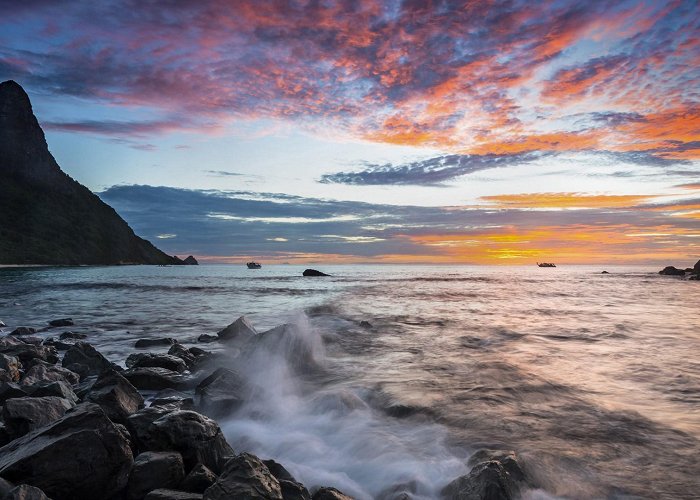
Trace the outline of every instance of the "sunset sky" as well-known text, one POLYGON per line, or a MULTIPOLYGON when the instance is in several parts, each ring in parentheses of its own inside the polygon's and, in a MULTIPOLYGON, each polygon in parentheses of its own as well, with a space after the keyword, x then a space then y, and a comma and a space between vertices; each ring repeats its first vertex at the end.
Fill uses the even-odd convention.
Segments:
POLYGON ((52 152, 65 172, 97 193, 129 222, 136 232, 170 254, 193 254, 204 261, 241 262, 252 258, 266 262, 457 262, 485 264, 577 263, 692 264, 700 257, 700 3, 691 1, 327 1, 28 0, 2 3, 0 22, 0 80, 14 79, 28 91, 52 152))

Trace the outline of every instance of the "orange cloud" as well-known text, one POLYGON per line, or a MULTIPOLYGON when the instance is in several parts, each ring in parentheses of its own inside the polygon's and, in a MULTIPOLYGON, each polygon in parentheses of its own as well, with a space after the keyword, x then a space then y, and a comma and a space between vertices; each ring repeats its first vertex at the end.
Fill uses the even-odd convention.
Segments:
POLYGON ((656 198, 654 195, 594 195, 582 193, 534 193, 530 194, 512 194, 484 196, 479 199, 496 205, 500 208, 516 209, 545 208, 629 208, 656 198))

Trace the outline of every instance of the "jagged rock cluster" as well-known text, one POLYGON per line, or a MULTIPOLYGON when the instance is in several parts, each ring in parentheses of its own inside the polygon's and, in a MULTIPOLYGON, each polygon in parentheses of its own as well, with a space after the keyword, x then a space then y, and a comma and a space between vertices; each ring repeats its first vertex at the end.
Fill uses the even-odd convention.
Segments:
POLYGON ((673 276, 678 276, 683 277, 687 274, 691 275, 690 276, 689 280, 700 280, 700 259, 694 266, 693 268, 680 269, 673 266, 668 266, 663 269, 658 273, 662 275, 673 276))
MULTIPOLYGON (((187 348, 170 337, 136 340, 135 348, 169 347, 167 353, 136 352, 125 358, 125 368, 111 362, 89 343, 87 334, 65 331, 56 337, 41 338, 34 328, 20 327, 0 339, 0 499, 73 500, 89 499, 152 500, 222 500, 226 499, 343 500, 351 498, 332 487, 319 487, 312 493, 275 460, 263 460, 250 453, 233 451, 214 418, 230 415, 255 393, 240 374, 227 368, 214 368, 221 355, 196 347, 187 348), (147 406, 142 391, 157 391, 147 406)), ((485 450, 473 456, 471 474, 453 480, 441 493, 448 499, 516 499, 523 487, 531 487, 513 452, 485 450)), ((243 349, 252 357, 258 349, 283 351, 293 368, 303 371, 313 367, 314 359, 308 348, 294 341, 294 325, 283 325, 260 334, 243 316, 213 336, 215 341, 243 349)), ((379 496, 384 500, 411 499, 414 486, 409 483, 388 489, 379 496)), ((53 320, 42 333, 57 327, 73 326, 72 318, 53 320)))

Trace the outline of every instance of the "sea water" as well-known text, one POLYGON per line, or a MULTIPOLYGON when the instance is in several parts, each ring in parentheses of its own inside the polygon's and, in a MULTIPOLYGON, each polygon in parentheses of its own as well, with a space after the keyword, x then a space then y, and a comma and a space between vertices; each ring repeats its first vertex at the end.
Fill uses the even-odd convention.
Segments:
MULTIPOLYGON (((192 346, 201 333, 214 334, 243 314, 262 332, 287 322, 292 344, 262 346, 244 357, 228 351, 227 366, 237 370, 256 388, 241 409, 218 420, 234 449, 277 460, 308 486, 331 485, 358 498, 390 497, 390 491, 407 491, 415 498, 436 498, 448 482, 468 472, 469 455, 482 448, 515 450, 535 486, 524 493, 526 498, 698 498, 700 487, 700 282, 660 276, 650 267, 599 267, 357 266, 321 266, 332 277, 304 279, 301 266, 283 265, 250 270, 242 266, 161 266, 0 269, 0 319, 6 323, 5 334, 17 326, 43 327, 51 319, 71 317, 77 325, 69 330, 88 332, 90 342, 111 359, 122 364, 138 338, 167 336, 192 346), (310 355, 300 360, 289 354, 300 350, 310 355)), ((206 349, 234 350, 215 344, 198 344, 206 349)), ((39 333, 48 338, 64 329, 39 333)))

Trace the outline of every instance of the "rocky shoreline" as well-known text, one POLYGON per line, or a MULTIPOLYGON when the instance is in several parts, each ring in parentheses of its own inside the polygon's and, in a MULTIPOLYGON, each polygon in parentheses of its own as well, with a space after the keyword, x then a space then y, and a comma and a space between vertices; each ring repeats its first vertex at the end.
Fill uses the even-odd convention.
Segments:
MULTIPOLYGON (((254 397, 254 389, 235 371, 222 366, 226 353, 186 347, 170 337, 137 339, 135 349, 168 348, 167 353, 141 351, 126 356, 124 367, 107 360, 89 341, 91 335, 66 330, 49 337, 56 329, 74 326, 70 318, 49 321, 49 327, 39 330, 19 326, 0 340, 0 499, 27 500, 55 499, 195 500, 252 499, 312 500, 343 500, 351 497, 330 486, 312 485, 308 488, 293 477, 282 464, 231 448, 215 418, 229 416, 248 398, 254 397)), ((442 490, 444 499, 515 498, 523 488, 534 487, 512 451, 483 450, 471 457, 469 474, 455 479, 442 490)), ((285 345, 296 366, 313 370, 314 359, 303 345, 293 341, 294 325, 283 325, 259 334, 243 316, 216 334, 200 341, 217 342, 245 354, 263 346, 285 345)), ((415 484, 407 483, 392 486, 377 497, 385 500, 414 498, 415 484)))

